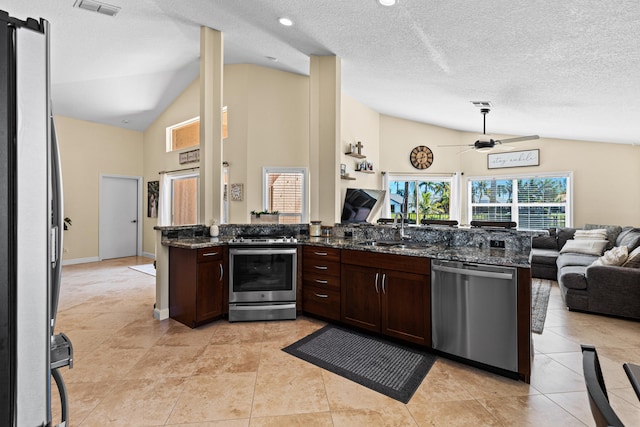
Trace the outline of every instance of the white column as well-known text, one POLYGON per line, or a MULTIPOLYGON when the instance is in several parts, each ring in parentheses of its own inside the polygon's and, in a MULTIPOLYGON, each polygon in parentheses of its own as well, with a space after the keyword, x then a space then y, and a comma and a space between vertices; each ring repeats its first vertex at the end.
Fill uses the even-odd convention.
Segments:
POLYGON ((221 221, 223 205, 222 201, 223 189, 222 150, 223 152, 222 137, 223 78, 224 53, 222 32, 205 27, 201 27, 200 64, 200 222, 209 225, 212 220, 221 221))
POLYGON ((326 224, 332 224, 340 221, 340 179, 339 175, 341 128, 341 62, 339 58, 334 56, 311 56, 310 61, 310 150, 309 154, 310 180, 310 220, 320 220, 326 224))

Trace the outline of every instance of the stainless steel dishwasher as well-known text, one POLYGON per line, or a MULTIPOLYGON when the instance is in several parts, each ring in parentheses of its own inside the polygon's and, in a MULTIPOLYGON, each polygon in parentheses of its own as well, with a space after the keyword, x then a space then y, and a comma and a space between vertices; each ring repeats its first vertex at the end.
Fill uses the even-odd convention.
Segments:
POLYGON ((432 260, 431 283, 432 347, 443 352, 517 373, 517 276, 515 268, 451 261, 432 260))

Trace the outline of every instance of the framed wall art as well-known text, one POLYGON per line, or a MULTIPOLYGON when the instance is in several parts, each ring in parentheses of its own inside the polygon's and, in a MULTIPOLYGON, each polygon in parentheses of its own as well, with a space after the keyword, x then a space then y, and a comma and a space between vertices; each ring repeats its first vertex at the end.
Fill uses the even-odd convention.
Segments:
POLYGON ((243 199, 243 184, 233 184, 232 182, 231 186, 231 190, 230 192, 232 201, 242 201, 243 199))

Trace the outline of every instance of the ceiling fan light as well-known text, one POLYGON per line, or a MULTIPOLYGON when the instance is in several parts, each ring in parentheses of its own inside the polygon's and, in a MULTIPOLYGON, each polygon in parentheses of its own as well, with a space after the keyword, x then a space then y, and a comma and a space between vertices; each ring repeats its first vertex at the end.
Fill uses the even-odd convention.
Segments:
POLYGON ((475 150, 478 152, 485 153, 489 152, 494 148, 492 147, 482 147, 475 150))
POLYGON ((377 0, 378 4, 388 7, 393 6, 397 3, 397 0, 377 0))

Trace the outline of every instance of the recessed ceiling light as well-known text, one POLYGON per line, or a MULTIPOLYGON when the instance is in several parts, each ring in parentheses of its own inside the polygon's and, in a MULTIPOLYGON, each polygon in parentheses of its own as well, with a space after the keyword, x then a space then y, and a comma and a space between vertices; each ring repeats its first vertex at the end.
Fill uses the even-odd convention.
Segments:
POLYGON ((76 0, 73 6, 82 9, 99 13, 110 16, 114 16, 120 11, 121 7, 111 5, 97 1, 93 0, 76 0))
POLYGON ((383 6, 392 6, 396 5, 397 1, 398 0, 377 0, 378 3, 383 6))
POLYGON ((282 17, 278 19, 278 20, 281 25, 287 26, 291 26, 293 25, 293 21, 291 19, 284 17, 282 17))

